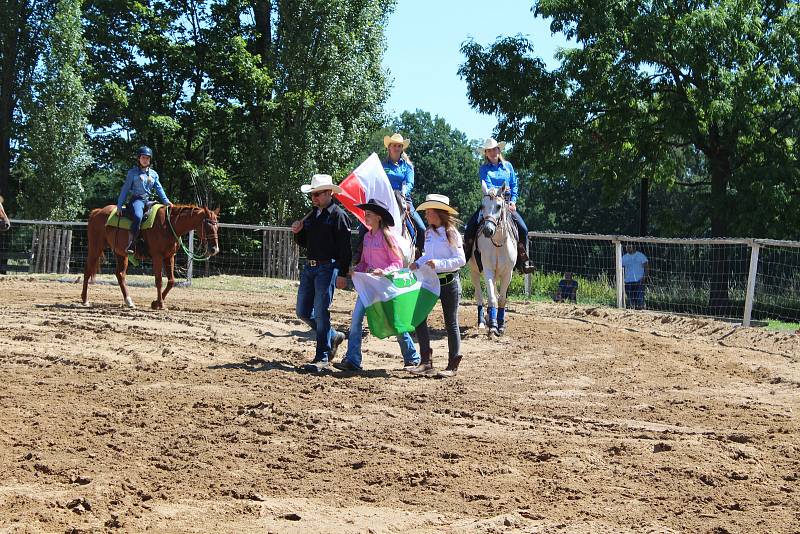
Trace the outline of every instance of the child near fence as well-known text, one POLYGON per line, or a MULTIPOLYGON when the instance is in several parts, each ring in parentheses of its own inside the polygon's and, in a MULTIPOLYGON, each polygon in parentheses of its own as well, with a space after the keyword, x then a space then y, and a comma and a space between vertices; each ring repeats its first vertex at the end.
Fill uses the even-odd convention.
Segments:
MULTIPOLYGON (((369 272, 378 276, 402 268, 402 254, 396 241, 388 227, 394 226, 394 220, 388 209, 376 200, 372 200, 356 206, 364 210, 366 223, 370 230, 364 237, 361 258, 358 264, 354 267, 353 272, 369 272)), ((360 371, 362 362, 362 328, 366 310, 360 296, 353 311, 346 354, 342 361, 332 364, 338 369, 346 371, 360 371)), ((410 334, 405 333, 398 337, 405 368, 413 368, 419 364, 419 357, 410 334)))
POLYGON ((443 195, 428 194, 425 202, 418 207, 420 211, 424 210, 429 227, 425 233, 424 254, 409 266, 411 270, 415 270, 425 263, 437 272, 440 284, 440 295, 448 342, 448 363, 446 369, 437 373, 433 366, 427 318, 415 329, 420 346, 421 362, 417 367, 409 370, 412 374, 427 376, 437 375, 441 377, 451 377, 456 375, 462 357, 460 351, 460 331, 458 321, 458 311, 461 289, 459 271, 466 263, 462 239, 455 226, 457 211, 449 205, 449 198, 443 195))

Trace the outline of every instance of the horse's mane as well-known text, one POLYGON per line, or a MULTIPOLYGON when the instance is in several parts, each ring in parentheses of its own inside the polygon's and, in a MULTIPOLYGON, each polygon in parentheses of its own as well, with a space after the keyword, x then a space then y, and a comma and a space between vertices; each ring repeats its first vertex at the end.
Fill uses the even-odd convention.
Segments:
POLYGON ((170 208, 170 211, 175 213, 174 221, 197 214, 199 212, 204 213, 210 210, 206 207, 202 207, 192 204, 177 204, 170 208))

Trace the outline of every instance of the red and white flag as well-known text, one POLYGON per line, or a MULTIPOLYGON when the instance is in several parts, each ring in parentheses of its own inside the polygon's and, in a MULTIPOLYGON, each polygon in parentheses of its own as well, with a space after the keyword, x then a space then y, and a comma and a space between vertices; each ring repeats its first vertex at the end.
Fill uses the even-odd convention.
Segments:
POLYGON ((366 226, 363 210, 355 206, 358 204, 362 204, 374 199, 387 208, 396 223, 391 229, 394 234, 404 255, 407 255, 406 249, 410 249, 410 240, 402 235, 402 218, 392 186, 385 172, 381 161, 377 154, 373 153, 363 162, 345 179, 339 185, 344 191, 335 195, 346 209, 354 215, 366 226))
POLYGON ((396 223, 394 228, 399 230, 400 214, 394 192, 377 154, 373 153, 345 179, 339 185, 345 192, 335 195, 342 205, 365 225, 364 211, 356 207, 356 204, 362 204, 374 199, 386 207, 396 223))

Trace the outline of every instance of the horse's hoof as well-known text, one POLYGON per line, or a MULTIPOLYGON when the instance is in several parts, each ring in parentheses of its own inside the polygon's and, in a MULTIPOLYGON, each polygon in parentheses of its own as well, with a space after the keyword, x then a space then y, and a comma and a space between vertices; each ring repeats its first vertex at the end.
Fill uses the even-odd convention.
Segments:
POLYGON ((479 329, 485 329, 486 327, 485 323, 479 323, 478 326, 479 329))
POLYGON ((155 310, 159 310, 164 309, 163 304, 163 302, 156 301, 152 301, 151 304, 151 309, 155 310))
POLYGON ((90 302, 88 300, 81 302, 81 306, 86 307, 91 307, 90 302))
POLYGON ((131 309, 135 309, 137 307, 136 306, 132 298, 130 297, 126 297, 125 299, 125 303, 127 307, 131 309))

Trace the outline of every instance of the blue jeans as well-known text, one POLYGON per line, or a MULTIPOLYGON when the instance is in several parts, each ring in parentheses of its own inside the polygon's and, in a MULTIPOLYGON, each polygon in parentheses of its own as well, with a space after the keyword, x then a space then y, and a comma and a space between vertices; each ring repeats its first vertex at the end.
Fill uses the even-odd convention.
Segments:
POLYGON ((420 215, 416 210, 412 203, 408 201, 410 217, 414 227, 414 233, 416 241, 415 246, 421 250, 424 248, 425 239, 424 235, 426 227, 420 215))
MULTIPOLYGON (((352 316, 347 351, 344 359, 356 366, 360 368, 362 361, 362 353, 361 349, 362 341, 362 332, 363 322, 366 312, 365 308, 360 297, 356 301, 352 316)), ((420 357, 416 350, 413 340, 408 332, 397 337, 403 359, 405 365, 418 365, 420 361, 420 357)))
POLYGON ((145 204, 145 200, 140 198, 133 198, 127 205, 126 215, 132 222, 130 230, 135 238, 138 235, 143 215, 145 204))
POLYGON ((628 307, 632 307, 635 309, 644 309, 645 288, 641 280, 636 282, 625 282, 624 287, 627 299, 628 307))
POLYGON ((328 361, 330 355, 331 345, 335 332, 331 327, 329 307, 332 301, 336 277, 339 271, 332 262, 314 267, 306 265, 301 275, 297 298, 296 311, 297 316, 316 332, 316 349, 314 361, 328 361))

